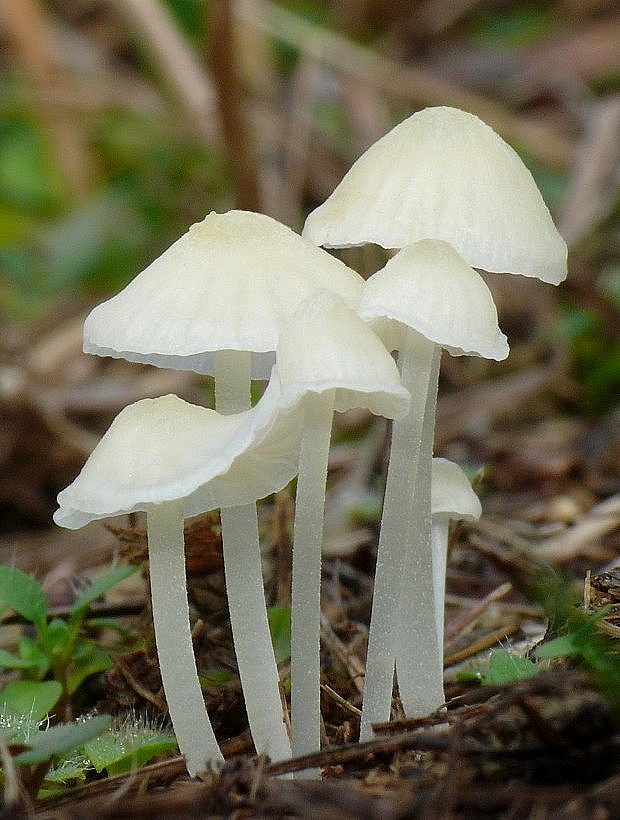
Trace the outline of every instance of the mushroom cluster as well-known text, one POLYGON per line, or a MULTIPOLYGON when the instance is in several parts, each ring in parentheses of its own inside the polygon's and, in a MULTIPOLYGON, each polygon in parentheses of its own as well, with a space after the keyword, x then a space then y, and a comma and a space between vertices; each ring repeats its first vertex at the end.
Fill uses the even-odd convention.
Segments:
POLYGON ((567 246, 557 230, 531 174, 515 151, 474 114, 440 105, 414 113, 378 140, 355 162, 327 200, 308 216, 302 235, 325 247, 348 247, 372 242, 399 253, 367 281, 359 313, 374 323, 389 348, 398 350, 402 379, 414 397, 408 416, 394 425, 383 510, 367 656, 361 738, 372 736, 372 722, 388 721, 395 665, 401 699, 407 715, 425 715, 443 704, 443 646, 435 628, 432 576, 431 515, 431 489, 433 434, 440 347, 455 355, 473 354, 502 360, 508 353, 508 345, 499 330, 491 294, 473 267, 496 273, 512 272, 558 285, 567 274, 567 246))
POLYGON ((265 215, 243 211, 208 214, 115 296, 92 310, 84 325, 84 352, 212 375, 215 381, 215 409, 190 405, 174 395, 141 400, 120 412, 73 483, 59 494, 55 522, 74 529, 94 520, 135 511, 146 512, 153 621, 163 684, 172 723, 191 776, 223 760, 205 707, 192 648, 184 566, 183 519, 220 508, 225 576, 234 646, 255 749, 275 760, 318 750, 320 743, 320 666, 319 645, 321 553, 327 467, 333 412, 360 406, 394 420, 376 570, 360 738, 372 736, 372 723, 389 719, 395 671, 406 714, 424 715, 442 706, 443 603, 448 520, 479 517, 480 505, 460 467, 433 456, 434 418, 441 350, 501 360, 509 354, 490 291, 475 268, 534 276, 557 285, 566 274, 566 248, 527 169, 512 149, 475 116, 443 106, 420 111, 390 131, 359 158, 330 197, 309 216, 301 236, 265 215), (293 541, 291 674, 291 739, 286 727, 279 677, 269 632, 263 584, 256 501, 282 488, 298 475, 293 541), (399 251, 367 281, 321 247, 342 247, 374 242, 399 251), (252 408, 250 401, 251 379, 269 379, 263 395, 252 408))

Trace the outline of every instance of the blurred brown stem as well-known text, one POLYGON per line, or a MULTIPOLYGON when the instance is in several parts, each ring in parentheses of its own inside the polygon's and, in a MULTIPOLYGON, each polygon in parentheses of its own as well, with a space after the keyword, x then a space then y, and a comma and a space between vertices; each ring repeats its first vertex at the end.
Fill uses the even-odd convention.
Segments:
POLYGON ((211 71, 215 81, 229 161, 234 177, 237 207, 247 210, 261 211, 257 167, 254 142, 251 138, 244 114, 242 84, 238 66, 239 49, 237 44, 230 0, 212 0, 209 4, 209 22, 211 44, 210 59, 211 71))

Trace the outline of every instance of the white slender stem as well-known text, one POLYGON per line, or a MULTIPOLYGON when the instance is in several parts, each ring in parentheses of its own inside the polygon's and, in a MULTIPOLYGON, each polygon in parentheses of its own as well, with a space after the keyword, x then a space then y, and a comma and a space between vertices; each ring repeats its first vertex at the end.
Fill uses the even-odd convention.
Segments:
POLYGON ((279 678, 267 618, 255 504, 221 510, 224 562, 229 610, 235 650, 251 733, 258 753, 267 753, 274 762, 291 757, 291 746, 284 721, 279 686, 279 678))
MULTIPOLYGON (((261 561, 256 503, 221 510, 223 552, 229 612, 238 667, 250 729, 258 753, 266 752, 274 761, 291 757, 291 746, 285 724, 279 686, 279 677, 268 623, 261 561)), ((216 409, 223 413, 242 412, 250 407, 250 354, 233 351, 219 351, 216 355, 216 409)))
POLYGON ((223 350, 215 352, 215 409, 221 414, 231 414, 245 411, 250 407, 251 373, 251 353, 243 351, 227 350, 223 350))
MULTIPOLYGON (((424 716, 437 709, 445 700, 443 686, 443 640, 438 640, 435 592, 436 587, 434 579, 437 568, 433 560, 431 537, 431 494, 432 460, 440 353, 440 348, 436 345, 426 394, 423 424, 417 470, 407 559, 403 568, 399 611, 396 659, 396 668, 399 691, 405 714, 410 717, 424 716)), ((407 389, 414 389, 412 384, 407 389)))
POLYGON ((197 673, 189 623, 189 612, 186 587, 182 502, 168 502, 153 507, 147 512, 151 598, 155 637, 163 686, 173 727, 181 753, 185 756, 188 771, 191 777, 207 770, 209 763, 223 761, 207 712, 197 673))
POLYGON ((305 397, 304 424, 300 454, 294 526, 292 578, 291 702, 292 747, 295 756, 318 751, 320 747, 320 611, 321 555, 327 470, 335 391, 331 390, 319 395, 310 393, 305 397))
POLYGON ((433 565, 433 585, 435 601, 436 623, 438 644, 441 648, 443 654, 445 607, 445 594, 449 527, 450 519, 444 515, 432 516, 431 536, 433 565))
MULTIPOLYGON (((385 492, 376 567, 366 666, 365 684, 360 736, 361 741, 372 739, 372 723, 386 722, 390 715, 397 642, 399 637, 398 614, 401 601, 401 580, 406 563, 411 560, 414 494, 424 421, 427 391, 435 370, 436 346, 414 330, 408 329, 398 358, 403 385, 410 391, 412 399, 408 416, 392 423, 392 439, 385 492)), ((410 624, 412 632, 417 624, 410 624)))

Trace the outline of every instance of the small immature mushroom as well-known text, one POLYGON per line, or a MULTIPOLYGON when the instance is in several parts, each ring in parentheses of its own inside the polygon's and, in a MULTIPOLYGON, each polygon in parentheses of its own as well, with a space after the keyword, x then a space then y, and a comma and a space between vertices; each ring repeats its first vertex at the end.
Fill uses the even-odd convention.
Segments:
POLYGON ((367 659, 361 739, 372 737, 372 723, 389 720, 395 658, 400 694, 406 714, 418 716, 434 711, 443 701, 443 665, 436 636, 431 549, 431 465, 440 355, 442 347, 454 355, 474 355, 500 360, 509 355, 506 339, 499 329, 492 296, 481 276, 464 262, 450 245, 440 240, 423 240, 400 251, 367 281, 358 314, 381 335, 389 349, 398 349, 402 381, 413 397, 407 417, 394 421, 379 543, 367 659), (409 600, 407 620, 403 612, 404 601, 409 600))
MULTIPOLYGON (((209 409, 194 406, 173 395, 138 401, 120 412, 93 452, 75 481, 58 495, 59 508, 54 515, 55 523, 75 530, 94 520, 144 510, 147 516, 152 607, 155 635, 164 689, 175 733, 191 776, 204 771, 210 763, 222 760, 207 714, 198 678, 191 640, 185 573, 183 519, 219 507, 246 504, 282 488, 296 474, 299 446, 299 418, 294 411, 282 414, 278 404, 279 386, 275 378, 259 403, 251 411, 225 416, 209 409)), ((270 670, 270 658, 264 658, 256 648, 265 617, 262 578, 257 589, 249 587, 245 589, 245 644, 251 655, 251 663, 244 663, 242 681, 249 710, 256 724, 252 728, 265 744, 261 750, 269 753, 279 748, 282 713, 279 702, 275 708, 265 697, 264 679, 270 670)))
POLYGON ((436 619, 438 642, 443 655, 444 611, 445 586, 449 528, 450 521, 462 520, 471 521, 479 519, 482 511, 480 501, 463 470, 455 463, 443 458, 432 458, 431 527, 434 593, 436 608, 436 619))
POLYGON ((402 386, 396 365, 378 337, 340 298, 324 290, 308 298, 283 327, 278 344, 276 369, 282 385, 281 404, 286 407, 302 406, 304 412, 294 526, 292 584, 291 709, 293 754, 300 755, 320 749, 320 655, 319 650, 321 553, 328 455, 334 410, 341 412, 356 407, 367 407, 371 412, 391 418, 404 415, 409 405, 409 395, 402 386))
POLYGON ((558 232, 531 174, 518 155, 496 132, 474 115, 451 107, 437 106, 418 111, 393 128, 359 157, 327 200, 309 215, 302 234, 317 244, 327 247, 343 247, 374 243, 386 248, 400 248, 426 238, 441 239, 451 244, 470 266, 489 271, 519 273, 557 285, 566 277, 567 246, 558 232))
MULTIPOLYGON (((216 409, 223 413, 240 412, 250 407, 250 379, 267 379, 275 359, 275 349, 282 321, 314 290, 324 287, 338 294, 353 307, 357 304, 364 284, 360 276, 338 260, 272 218, 258 213, 233 210, 223 214, 213 212, 183 235, 118 294, 92 310, 84 325, 84 351, 215 376, 216 409)), ((244 620, 246 588, 254 589, 262 576, 256 506, 222 510, 222 533, 226 581, 235 645, 243 633, 237 622, 244 620)), ((272 655, 271 670, 263 682, 264 696, 275 706, 280 703, 277 672, 265 613, 263 634, 255 633, 257 655, 272 655)), ((270 745, 273 760, 290 756, 290 741, 282 724, 278 746, 270 745)), ((264 749, 266 738, 253 735, 258 750, 264 749)), ((241 651, 238 661, 243 679, 243 665, 250 659, 241 651)))

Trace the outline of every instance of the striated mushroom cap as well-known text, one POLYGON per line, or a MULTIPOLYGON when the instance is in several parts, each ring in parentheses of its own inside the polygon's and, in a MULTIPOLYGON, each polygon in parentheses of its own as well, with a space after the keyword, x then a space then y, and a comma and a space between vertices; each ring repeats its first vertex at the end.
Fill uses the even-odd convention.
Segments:
POLYGON ((473 355, 498 360, 505 359, 509 351, 506 338, 499 328, 496 308, 491 294, 480 274, 470 268, 449 244, 438 240, 423 240, 399 251, 386 265, 367 280, 358 311, 361 317, 372 324, 391 350, 400 348, 400 335, 405 326, 411 327, 436 344, 441 345, 453 355, 473 355))
POLYGON ((426 238, 441 239, 450 243, 471 266, 489 271, 518 273, 558 285, 565 277, 567 270, 567 247, 556 228, 531 174, 515 151, 476 116, 451 107, 432 107, 417 112, 395 127, 370 147, 353 165, 327 200, 308 216, 302 235, 318 245, 343 247, 374 243, 387 248, 400 248, 426 238))
POLYGON ((213 410, 189 404, 175 395, 137 401, 121 411, 88 459, 77 478, 58 495, 59 508, 53 516, 59 526, 76 529, 94 520, 147 509, 152 506, 171 501, 183 501, 185 518, 216 508, 250 503, 284 487, 296 475, 301 431, 300 411, 296 408, 282 413, 279 403, 280 387, 275 373, 265 393, 255 408, 238 414, 222 415, 213 410))
POLYGON ((319 393, 335 389, 334 409, 341 412, 356 407, 367 407, 372 413, 392 418, 404 416, 408 410, 410 395, 402 385, 397 366, 380 339, 341 298, 327 291, 320 291, 305 300, 284 325, 278 343, 276 368, 282 387, 282 404, 293 407, 308 392, 319 393))
POLYGON ((225 350, 254 352, 252 372, 253 378, 267 378, 275 359, 275 350, 281 322, 314 290, 324 287, 337 293, 354 308, 363 290, 363 279, 346 265, 272 218, 258 213, 234 210, 223 214, 213 212, 192 227, 115 296, 93 309, 84 323, 84 352, 214 375, 214 351, 225 350))

